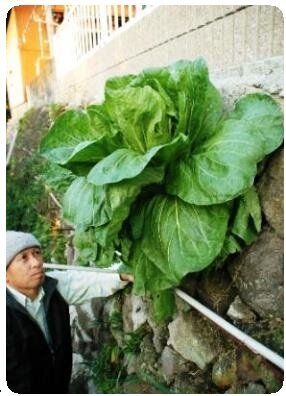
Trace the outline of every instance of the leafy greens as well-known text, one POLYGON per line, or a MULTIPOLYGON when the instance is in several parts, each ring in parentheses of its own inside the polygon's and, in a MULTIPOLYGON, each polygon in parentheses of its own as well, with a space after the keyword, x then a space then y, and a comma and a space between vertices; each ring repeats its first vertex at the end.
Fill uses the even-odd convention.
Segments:
POLYGON ((52 162, 70 170, 76 177, 66 192, 63 202, 63 216, 75 229, 75 242, 81 264, 111 266, 117 252, 121 252, 121 259, 135 276, 134 292, 138 294, 150 292, 168 296, 171 288, 179 284, 184 275, 204 269, 218 259, 225 260, 228 255, 240 250, 243 241, 248 244, 254 241, 261 226, 261 214, 259 200, 254 187, 257 165, 264 157, 279 147, 283 140, 282 115, 278 104, 266 93, 255 93, 247 95, 239 99, 230 113, 224 112, 222 96, 209 80, 208 69, 204 60, 200 58, 193 61, 179 61, 167 67, 147 69, 138 74, 110 78, 106 83, 104 103, 90 105, 85 110, 75 109, 66 111, 56 119, 41 144, 41 153, 52 162))

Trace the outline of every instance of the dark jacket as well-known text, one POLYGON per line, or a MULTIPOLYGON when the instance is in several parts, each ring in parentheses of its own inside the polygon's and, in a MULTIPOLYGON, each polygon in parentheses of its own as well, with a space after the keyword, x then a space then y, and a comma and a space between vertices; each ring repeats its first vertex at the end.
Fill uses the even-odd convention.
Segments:
POLYGON ((11 293, 7 290, 6 300, 7 310, 6 320, 7 330, 6 336, 7 360, 7 384, 10 390, 16 393, 36 393, 40 394, 45 393, 51 394, 56 393, 68 393, 68 388, 70 379, 72 362, 72 352, 70 328, 69 311, 67 304, 56 288, 57 280, 51 278, 46 276, 43 286, 45 292, 44 301, 44 306, 51 338, 51 346, 47 343, 46 339, 37 323, 20 303, 18 303, 11 293))

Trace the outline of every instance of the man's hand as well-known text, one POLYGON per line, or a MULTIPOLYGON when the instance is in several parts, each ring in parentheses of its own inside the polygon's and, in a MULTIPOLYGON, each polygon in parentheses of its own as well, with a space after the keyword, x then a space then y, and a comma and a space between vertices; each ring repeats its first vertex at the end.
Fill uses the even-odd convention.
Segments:
POLYGON ((133 275, 124 273, 120 273, 122 274, 118 274, 120 275, 120 279, 123 281, 134 282, 134 278, 133 275))

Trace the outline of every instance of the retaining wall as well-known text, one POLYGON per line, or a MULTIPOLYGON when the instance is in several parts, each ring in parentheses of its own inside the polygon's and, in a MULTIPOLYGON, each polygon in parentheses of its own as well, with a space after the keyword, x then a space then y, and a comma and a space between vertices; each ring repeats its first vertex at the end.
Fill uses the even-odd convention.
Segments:
POLYGON ((54 95, 57 102, 66 102, 76 104, 95 101, 102 98, 105 80, 112 76, 130 73, 137 73, 147 67, 167 65, 179 59, 192 59, 198 56, 204 57, 207 61, 211 72, 218 70, 224 70, 246 64, 275 57, 283 56, 283 14, 277 7, 271 6, 182 6, 173 6, 158 6, 143 18, 119 34, 111 41, 92 55, 84 59, 78 67, 57 82, 54 95))

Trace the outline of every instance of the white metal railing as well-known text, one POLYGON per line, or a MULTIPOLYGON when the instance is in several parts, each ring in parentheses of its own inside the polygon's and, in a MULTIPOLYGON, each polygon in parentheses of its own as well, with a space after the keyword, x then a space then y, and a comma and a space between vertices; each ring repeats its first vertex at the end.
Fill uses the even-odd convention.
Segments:
POLYGON ((73 68, 86 56, 92 53, 95 49, 103 46, 119 31, 124 27, 131 24, 150 11, 153 6, 137 5, 72 5, 65 6, 64 21, 58 27, 50 36, 50 42, 55 62, 56 72, 57 76, 60 77, 73 68))

